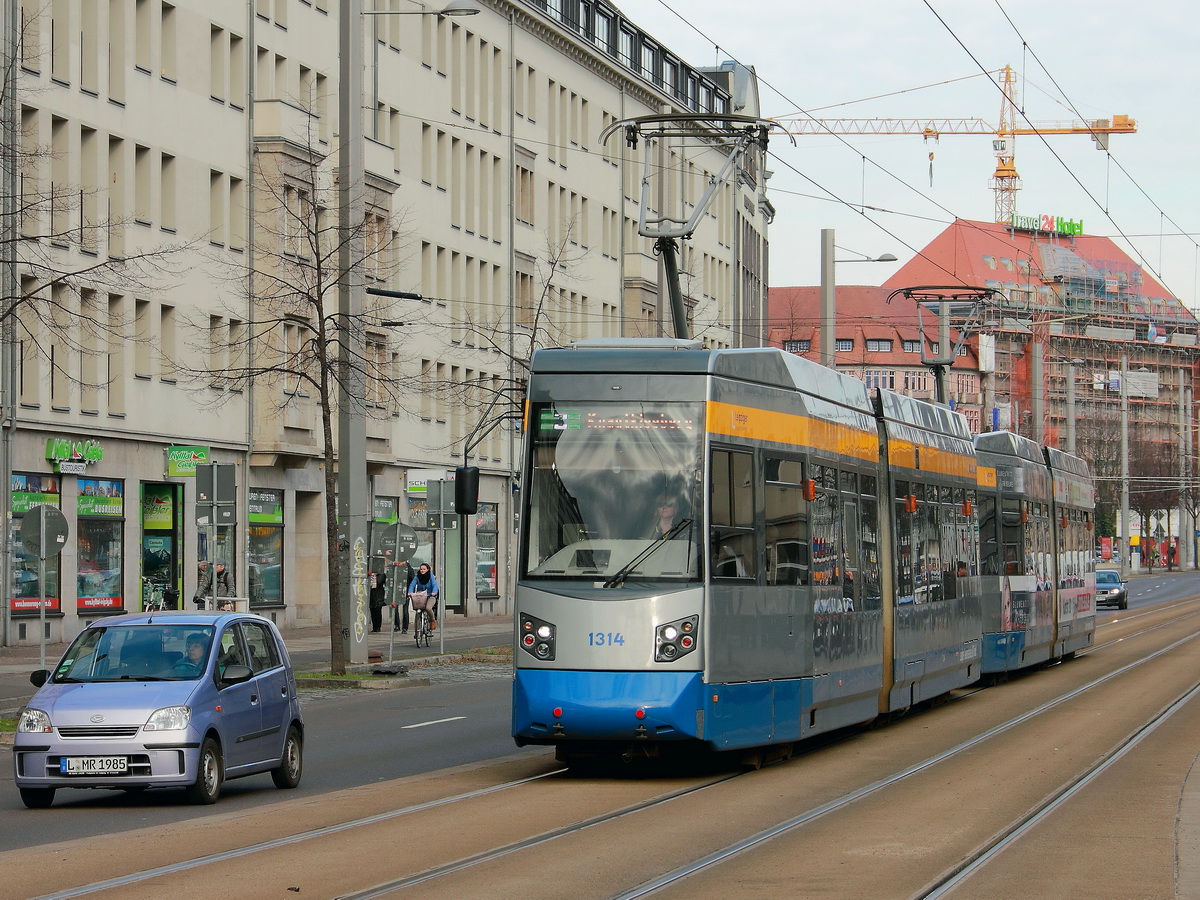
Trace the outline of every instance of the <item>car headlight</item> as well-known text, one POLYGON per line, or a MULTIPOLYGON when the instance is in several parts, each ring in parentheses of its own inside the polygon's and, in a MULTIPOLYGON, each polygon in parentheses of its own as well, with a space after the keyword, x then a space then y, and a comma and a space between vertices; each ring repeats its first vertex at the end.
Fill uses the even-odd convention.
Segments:
POLYGON ((44 711, 34 708, 24 707, 19 711, 16 729, 17 733, 48 733, 54 731, 49 716, 44 711))
POLYGON ((190 722, 191 709, 187 706, 173 706, 159 709, 152 713, 143 727, 144 731, 160 731, 183 730, 187 728, 190 722))

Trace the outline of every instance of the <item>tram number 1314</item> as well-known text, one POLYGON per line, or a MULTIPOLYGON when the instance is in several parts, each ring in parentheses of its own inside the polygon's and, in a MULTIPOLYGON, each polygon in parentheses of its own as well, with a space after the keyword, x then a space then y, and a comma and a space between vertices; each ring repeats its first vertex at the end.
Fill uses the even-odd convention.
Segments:
POLYGON ((603 632, 591 632, 588 636, 589 646, 597 646, 595 647, 614 645, 621 646, 625 643, 625 639, 621 633, 603 632))

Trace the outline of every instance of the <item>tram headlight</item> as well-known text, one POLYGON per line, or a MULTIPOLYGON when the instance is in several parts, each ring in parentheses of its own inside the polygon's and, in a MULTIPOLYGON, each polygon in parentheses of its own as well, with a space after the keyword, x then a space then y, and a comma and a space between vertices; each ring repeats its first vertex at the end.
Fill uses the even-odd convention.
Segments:
POLYGON ((673 662, 694 650, 697 644, 698 616, 692 616, 687 618, 664 623, 657 627, 655 633, 655 662, 673 662))
POLYGON ((522 612, 519 622, 519 633, 518 642, 521 649, 530 654, 540 661, 550 661, 555 659, 556 653, 556 625, 522 612))

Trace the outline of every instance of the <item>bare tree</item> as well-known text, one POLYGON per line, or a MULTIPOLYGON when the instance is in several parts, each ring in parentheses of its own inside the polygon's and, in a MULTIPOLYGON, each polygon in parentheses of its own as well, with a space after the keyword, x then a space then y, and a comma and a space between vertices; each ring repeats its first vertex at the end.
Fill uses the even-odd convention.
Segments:
MULTIPOLYGON (((1136 440, 1130 448, 1130 477, 1133 488, 1130 493, 1130 506, 1136 510, 1140 520, 1143 543, 1149 543, 1151 551, 1145 554, 1145 562, 1148 569, 1153 569, 1157 554, 1156 536, 1152 532, 1156 512, 1167 512, 1166 518, 1169 522, 1169 510, 1179 507, 1181 485, 1178 478, 1178 465, 1177 446, 1173 443, 1149 440, 1136 440)), ((1165 564, 1169 567, 1170 559, 1169 553, 1165 564)))
MULTIPOLYGON (((348 322, 339 310, 339 253, 344 239, 357 239, 365 250, 352 264, 370 284, 381 284, 400 266, 401 224, 390 212, 391 192, 385 183, 364 185, 367 214, 348 236, 342 235, 334 212, 336 189, 323 157, 290 145, 261 149, 255 156, 254 251, 247 268, 220 274, 250 293, 248 304, 241 309, 227 309, 227 316, 192 323, 198 336, 192 361, 179 361, 178 370, 204 386, 243 388, 253 384, 253 444, 258 447, 320 460, 323 465, 331 661, 334 674, 344 673, 346 661, 342 639, 343 624, 340 597, 344 560, 336 502, 338 456, 334 426, 339 415, 390 418, 399 412, 404 394, 387 324, 394 314, 394 301, 369 296, 363 316, 348 322), (354 394, 341 388, 356 383, 366 387, 358 409, 339 409, 341 399, 354 394), (310 428, 285 426, 317 423, 316 433, 310 428)), ((220 403, 229 391, 216 391, 209 400, 220 403)))

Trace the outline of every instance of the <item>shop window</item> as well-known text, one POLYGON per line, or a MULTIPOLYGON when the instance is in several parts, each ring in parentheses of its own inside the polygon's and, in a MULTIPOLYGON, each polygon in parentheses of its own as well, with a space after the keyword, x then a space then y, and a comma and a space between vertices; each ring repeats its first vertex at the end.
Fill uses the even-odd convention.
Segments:
POLYGON ((248 597, 251 608, 284 606, 283 577, 283 539, 284 535, 283 492, 275 489, 250 488, 248 500, 248 597))
POLYGON ((123 585, 124 481, 88 479, 78 479, 77 515, 77 603, 80 614, 124 609, 123 585))
POLYGON ((498 597, 498 583, 497 578, 498 554, 497 504, 484 503, 479 505, 476 520, 475 597, 498 597))
POLYGON ((47 504, 61 508, 60 482, 58 476, 14 473, 11 482, 11 519, 10 542, 13 549, 13 580, 10 609, 14 616, 38 615, 40 611, 39 598, 44 597, 46 610, 61 613, 59 572, 61 557, 58 553, 45 560, 45 591, 39 580, 39 559, 25 548, 19 537, 23 516, 37 506, 47 504))

